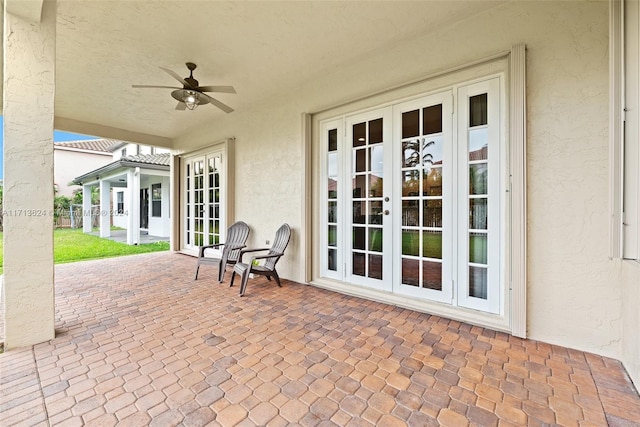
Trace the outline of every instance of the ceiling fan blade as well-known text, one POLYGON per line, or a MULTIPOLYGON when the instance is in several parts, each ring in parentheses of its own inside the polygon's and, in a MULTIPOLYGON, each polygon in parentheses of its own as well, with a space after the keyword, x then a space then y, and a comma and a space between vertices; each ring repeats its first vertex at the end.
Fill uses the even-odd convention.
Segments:
POLYGON ((210 103, 216 106, 222 110, 227 113, 233 112, 235 110, 234 109, 204 93, 200 94, 205 97, 208 101, 210 103))
POLYGON ((185 87, 192 88, 192 86, 175 72, 169 69, 162 67, 158 67, 173 77, 185 86, 185 87))
POLYGON ((178 102, 175 108, 175 110, 182 111, 186 110, 186 104, 182 102, 178 102))
POLYGON ((200 85, 199 90, 203 92, 210 92, 227 93, 231 93, 235 94, 236 92, 233 86, 201 86, 200 85))
POLYGON ((179 87, 164 86, 146 85, 132 85, 132 88, 158 88, 177 89, 183 89, 179 87))

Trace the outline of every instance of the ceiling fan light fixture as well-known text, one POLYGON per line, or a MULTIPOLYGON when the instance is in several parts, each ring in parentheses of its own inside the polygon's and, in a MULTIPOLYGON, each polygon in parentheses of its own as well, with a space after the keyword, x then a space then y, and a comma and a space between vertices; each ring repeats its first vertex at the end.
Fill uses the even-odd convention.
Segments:
POLYGON ((195 110, 200 103, 200 98, 199 93, 195 91, 185 90, 182 99, 186 106, 189 110, 195 110))

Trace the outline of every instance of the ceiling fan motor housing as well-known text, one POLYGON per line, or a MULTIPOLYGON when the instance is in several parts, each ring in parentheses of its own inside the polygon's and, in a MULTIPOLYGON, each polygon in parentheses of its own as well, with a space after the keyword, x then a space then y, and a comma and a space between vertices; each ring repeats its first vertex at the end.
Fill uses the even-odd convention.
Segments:
POLYGON ((199 84, 198 80, 197 80, 190 76, 191 77, 186 77, 184 80, 191 86, 184 86, 185 89, 190 89, 197 90, 199 84))

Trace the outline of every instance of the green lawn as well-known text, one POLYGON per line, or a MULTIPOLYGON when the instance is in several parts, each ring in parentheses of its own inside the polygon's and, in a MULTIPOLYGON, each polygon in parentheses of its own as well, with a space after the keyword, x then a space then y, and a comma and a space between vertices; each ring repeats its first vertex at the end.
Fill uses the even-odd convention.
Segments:
MULTIPOLYGON (((85 260, 97 259, 144 253, 169 250, 169 242, 160 242, 148 244, 143 244, 135 246, 117 242, 91 235, 83 233, 81 229, 56 229, 54 232, 54 263, 66 263, 85 260)), ((0 275, 3 271, 3 246, 2 233, 0 233, 0 275)))

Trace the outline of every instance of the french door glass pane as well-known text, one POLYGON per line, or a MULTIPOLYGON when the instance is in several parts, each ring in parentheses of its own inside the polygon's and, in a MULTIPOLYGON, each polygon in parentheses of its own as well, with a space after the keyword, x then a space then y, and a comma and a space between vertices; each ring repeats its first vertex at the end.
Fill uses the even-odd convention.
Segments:
POLYGON ((328 228, 328 245, 331 246, 336 246, 337 242, 336 237, 337 239, 337 227, 334 225, 329 225, 328 228))
POLYGON ((374 120, 368 122, 369 130, 369 137, 368 144, 374 144, 383 142, 383 118, 378 119, 374 120))
POLYGON ((423 261, 422 265, 423 269, 423 277, 422 282, 424 288, 440 291, 442 290, 442 262, 423 261))
POLYGON ((331 223, 336 223, 337 221, 337 202, 335 201, 329 201, 328 204, 328 222, 331 223))
POLYGON ((425 231, 422 233, 423 241, 423 256, 427 258, 436 259, 442 259, 442 250, 443 246, 442 237, 442 231, 425 231))
POLYGON ((402 167, 413 167, 421 163, 421 156, 420 149, 421 147, 419 139, 409 139, 402 142, 403 157, 402 155, 403 162, 402 167))
POLYGON ((469 97, 469 121, 470 127, 485 125, 488 123, 488 97, 486 93, 473 96, 469 97))
POLYGON ((404 258, 403 256, 402 261, 402 284, 418 287, 420 286, 420 261, 417 259, 404 258))
POLYGON ((420 200, 402 200, 402 226, 411 226, 420 227, 420 200))
POLYGON ((366 149, 357 149, 359 150, 355 150, 354 163, 354 172, 365 172, 366 170, 367 165, 366 156, 367 152, 366 149))
POLYGON ((485 196, 481 198, 471 198, 469 201, 469 228, 475 230, 487 230, 488 210, 488 200, 485 196))
POLYGON ((328 150, 329 152, 333 152, 337 151, 338 146, 337 139, 337 129, 330 129, 328 132, 328 150))
POLYGON ((381 280, 383 276, 382 277, 383 269, 383 257, 380 255, 369 254, 369 272, 368 277, 381 280))
POLYGON ((482 163, 478 164, 473 164, 469 165, 469 195, 486 195, 488 190, 487 183, 488 185, 488 167, 487 163, 482 163))
POLYGON ((488 258, 487 233, 470 233, 469 242, 469 262, 477 264, 487 264, 488 258))
POLYGON ((487 267, 469 266, 469 296, 482 299, 487 299, 488 282, 487 279, 487 267))
POLYGON ((367 179, 366 175, 356 175, 353 180, 353 198, 364 198, 366 194, 366 184, 367 179))
POLYGON ((431 168, 425 168, 423 172, 423 196, 442 196, 442 167, 433 167, 431 168))
POLYGON ((380 228, 369 228, 369 235, 368 250, 374 252, 382 252, 383 244, 383 230, 380 228))
POLYGON ((441 133, 440 135, 430 135, 422 139, 422 157, 421 155, 422 163, 426 166, 441 165, 443 160, 443 141, 441 133))
POLYGON ((423 133, 424 135, 440 133, 442 132, 442 104, 431 106, 423 109, 423 133))
POLYGON ((382 208, 382 201, 372 201, 368 203, 369 207, 368 224, 378 225, 382 225, 382 217, 383 213, 382 208))
POLYGON ((338 197, 337 186, 337 178, 333 177, 329 177, 327 186, 328 192, 328 198, 331 199, 335 199, 338 197))
POLYGON ((327 266, 328 270, 335 271, 337 271, 337 250, 335 249, 328 249, 328 255, 327 266))
POLYGON ((327 156, 327 174, 330 178, 333 177, 333 178, 337 177, 338 171, 338 156, 337 152, 330 152, 327 156))
POLYGON ((353 128, 353 138, 352 143, 353 147, 357 147, 361 146, 366 145, 366 122, 362 122, 354 125, 353 128))
POLYGON ((488 129, 485 127, 478 128, 469 130, 469 160, 473 161, 488 160, 488 129))
POLYGON ((402 114, 402 138, 410 138, 418 136, 419 132, 420 124, 420 110, 413 110, 402 114))
POLYGON ((353 255, 352 274, 354 275, 361 276, 365 276, 365 255, 364 253, 354 252, 353 255))
POLYGON ((420 256, 420 231, 416 230, 412 230, 402 229, 402 255, 420 256))
POLYGON ((402 197, 411 196, 418 196, 419 192, 420 184, 420 169, 410 169, 402 172, 402 197))
POLYGON ((423 217, 422 226, 432 228, 442 228, 442 199, 428 199, 423 201, 423 217))
POLYGON ((353 227, 353 249, 360 250, 364 250, 366 246, 366 227, 353 227))
POLYGON ((353 224, 364 224, 366 221, 366 201, 353 201, 353 224))

